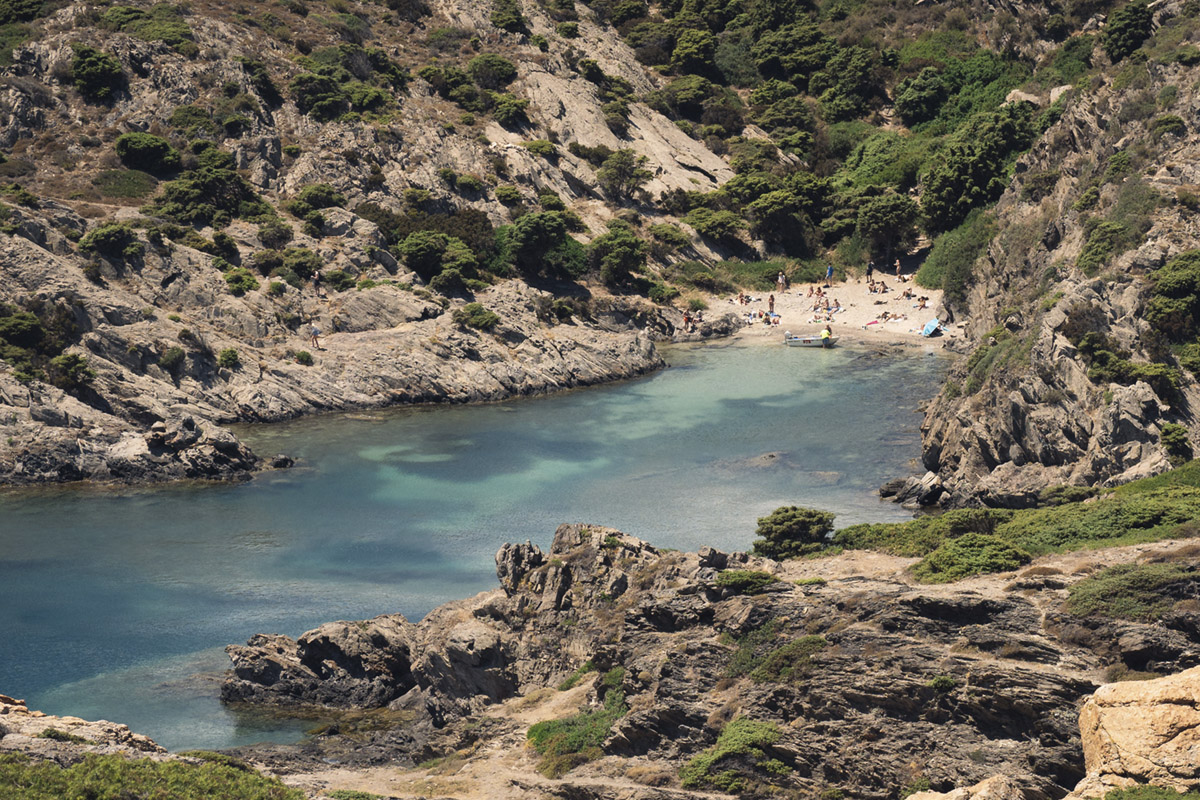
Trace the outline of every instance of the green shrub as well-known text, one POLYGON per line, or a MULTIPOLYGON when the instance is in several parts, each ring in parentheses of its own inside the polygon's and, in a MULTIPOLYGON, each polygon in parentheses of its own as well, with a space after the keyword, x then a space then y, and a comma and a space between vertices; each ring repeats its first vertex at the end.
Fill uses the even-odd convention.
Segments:
POLYGON ((652 173, 644 166, 647 160, 646 156, 639 156, 631 149, 621 149, 608 156, 596 172, 596 178, 603 191, 616 201, 624 201, 632 198, 633 194, 650 180, 652 173))
POLYGON ((557 149, 554 144, 546 140, 529 140, 521 143, 530 153, 550 161, 558 156, 557 149))
POLYGON ((495 327, 500 321, 500 316, 486 308, 481 303, 473 302, 465 305, 452 313, 452 319, 456 325, 487 331, 495 327))
POLYGON ((295 199, 313 209, 319 209, 335 207, 344 207, 346 202, 345 196, 333 189, 330 185, 323 183, 308 185, 299 193, 295 199))
POLYGON ((583 676, 596 671, 596 667, 592 661, 588 660, 557 686, 558 691, 566 691, 572 688, 579 683, 583 676))
POLYGON ((115 143, 116 152, 126 166, 152 173, 172 171, 180 166, 180 155, 165 139, 148 133, 132 132, 119 136, 115 143))
POLYGON ((556 31, 561 38, 570 39, 574 39, 579 37, 579 27, 577 22, 569 21, 559 23, 556 27, 556 31))
POLYGON ((143 209, 144 213, 165 218, 180 223, 212 224, 216 227, 221 227, 234 217, 261 223, 273 218, 275 214, 234 167, 233 157, 210 142, 197 141, 192 143, 191 149, 196 156, 196 167, 182 174, 179 178, 164 184, 162 193, 156 201, 143 209))
POLYGON ((778 578, 767 572, 747 570, 724 570, 717 575, 715 582, 716 586, 727 589, 734 595, 755 595, 760 594, 764 591, 765 587, 778 582, 778 578))
POLYGON ((240 358, 237 350, 233 348, 227 348, 220 351, 218 355, 217 362, 220 367, 230 369, 235 369, 240 366, 240 358))
POLYGON ((758 519, 756 534, 760 537, 754 541, 751 550, 754 554, 778 560, 799 557, 818 549, 825 544, 827 534, 833 531, 833 514, 812 509, 791 506, 778 508, 769 515, 758 519))
POLYGON ((290 225, 278 219, 271 219, 258 227, 257 235, 260 241, 265 247, 277 250, 291 241, 294 237, 294 233, 290 225))
POLYGON ((564 719, 544 721, 535 724, 528 731, 527 738, 536 751, 544 757, 538 769, 549 777, 558 777, 576 766, 602 756, 600 746, 608 735, 614 723, 628 712, 623 691, 616 688, 608 688, 604 695, 603 705, 600 709, 585 711, 564 719))
POLYGON ((509 185, 502 185, 495 188, 494 193, 497 201, 507 206, 513 206, 520 205, 523 201, 523 196, 517 187, 509 185))
POLYGON ((1144 0, 1136 0, 1120 8, 1110 14, 1101 33, 1101 42, 1102 46, 1114 64, 1121 61, 1140 47, 1153 31, 1153 13, 1144 0))
POLYGON ((928 583, 941 583, 952 582, 972 575, 988 573, 1012 571, 1031 560, 1031 555, 993 535, 978 533, 967 533, 941 545, 913 567, 913 573, 918 579, 928 583))
POLYGON ((714 780, 718 775, 717 769, 725 760, 758 762, 766 758, 764 749, 777 742, 780 737, 779 729, 772 723, 755 721, 745 717, 739 717, 728 724, 718 738, 716 745, 691 759, 680 770, 681 785, 686 789, 702 788, 713 784, 714 780))
POLYGON ((1200 583, 1200 574, 1194 564, 1144 563, 1140 564, 1120 564, 1104 569, 1072 585, 1069 590, 1066 608, 1070 614, 1081 617, 1099 617, 1147 622, 1158 620, 1186 593, 1166 591, 1171 587, 1194 590, 1200 583))
POLYGON ((240 296, 249 291, 255 290, 259 288, 259 282, 249 270, 243 267, 237 267, 228 271, 225 275, 225 280, 228 285, 231 292, 236 296, 240 296))
POLYGON ((367 792, 352 790, 334 790, 326 793, 330 800, 387 800, 383 796, 367 792))
POLYGON ((994 509, 959 509, 935 516, 924 516, 910 522, 898 523, 860 524, 841 529, 833 537, 833 544, 850 549, 870 549, 905 557, 925 556, 939 547, 943 542, 966 533, 993 533, 1002 524, 1013 518, 1014 511, 994 509))
POLYGON ((198 48, 194 41, 194 36, 179 9, 168 4, 158 4, 151 7, 148 11, 128 6, 112 6, 105 11, 100 20, 101 27, 116 31, 121 31, 145 41, 161 41, 185 56, 191 57, 198 53, 198 48))
POLYGON ((1152 122, 1150 126, 1150 133, 1152 138, 1157 140, 1166 135, 1184 136, 1187 132, 1187 127, 1183 119, 1176 115, 1168 114, 1159 117, 1152 122))
POLYGON ((306 351, 298 351, 294 353, 294 359, 298 364, 306 366, 312 366, 314 363, 314 359, 310 352, 306 351))
POLYGON ((967 289, 975 262, 983 255, 998 230, 993 217, 981 209, 976 209, 970 213, 958 227, 944 233, 937 237, 929 254, 917 272, 916 280, 919 285, 930 288, 943 290, 947 301, 956 304, 965 302, 967 289))
POLYGON ((1077 260, 1076 265, 1085 275, 1093 276, 1108 262, 1111 257, 1124 251, 1133 244, 1134 239, 1130 231, 1121 223, 1110 221, 1101 221, 1093 227, 1077 260))
POLYGON ((958 686, 958 682, 953 676, 947 675, 938 675, 930 679, 926 684, 927 687, 932 689, 939 694, 945 694, 951 692, 958 686))
POLYGON ((767 653, 763 658, 759 659, 749 673, 751 679, 759 683, 796 683, 810 674, 812 657, 829 645, 824 637, 817 635, 808 635, 787 643, 767 653))
POLYGON ((96 373, 89 367, 86 357, 73 353, 64 353, 49 360, 46 370, 49 383, 67 392, 74 392, 88 385, 96 377, 96 373))
POLYGON ((339 269, 325 271, 322 276, 323 281, 335 291, 340 292, 347 291, 355 286, 355 278, 343 270, 339 269))
POLYGON ((186 356, 185 351, 180 347, 176 346, 172 346, 162 353, 157 362, 159 367, 174 375, 184 363, 186 356))
POLYGON ((95 252, 110 257, 119 259, 136 257, 142 254, 144 247, 137 239, 135 231, 125 223, 108 223, 90 231, 80 239, 79 248, 85 252, 95 252))
POLYGON ((522 14, 517 0, 493 0, 490 20, 493 25, 504 30, 515 33, 525 32, 527 28, 525 19, 522 14))
POLYGON ((195 764, 182 761, 157 761, 149 759, 132 759, 124 756, 88 754, 79 762, 65 768, 52 761, 33 760, 22 754, 8 753, 0 755, 0 795, 18 800, 41 800, 45 798, 81 798, 156 797, 168 792, 171 800, 205 800, 216 797, 235 798, 239 800, 303 800, 303 792, 286 787, 276 779, 265 777, 255 771, 214 763, 195 764))
POLYGON ((1160 442, 1167 452, 1172 464, 1176 466, 1193 459, 1193 450, 1187 430, 1184 426, 1173 423, 1164 423, 1161 430, 1160 442))
POLYGON ((71 44, 74 55, 71 64, 71 75, 74 86, 85 99, 100 102, 109 102, 115 93, 125 86, 125 76, 120 64, 114 56, 79 43, 71 44))
POLYGON ((483 53, 471 59, 468 63, 466 70, 476 84, 482 88, 490 90, 500 89, 513 81, 517 76, 517 70, 514 64, 501 56, 491 53, 483 53))

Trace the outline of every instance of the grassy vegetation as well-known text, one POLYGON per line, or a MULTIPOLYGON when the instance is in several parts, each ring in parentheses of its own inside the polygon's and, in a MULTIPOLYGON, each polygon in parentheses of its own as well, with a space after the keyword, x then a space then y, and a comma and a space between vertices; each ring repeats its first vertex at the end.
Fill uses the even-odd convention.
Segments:
POLYGON ((1200 567, 1195 563, 1140 563, 1136 564, 1122 564, 1107 568, 1087 577, 1070 588, 1066 609, 1069 613, 1082 617, 1093 616, 1147 622, 1155 621, 1172 608, 1182 595, 1170 593, 1169 587, 1195 587, 1200 584, 1200 567))
POLYGON ((715 583, 718 587, 728 589, 732 594, 753 595, 761 594, 767 586, 778 582, 778 578, 767 572, 747 570, 724 570, 718 574, 715 583))
POLYGON ((980 573, 1011 570, 1037 555, 1096 547, 1119 546, 1195 534, 1200 524, 1200 467, 1190 462, 1170 472, 1127 484, 1088 503, 1070 502, 1091 496, 1093 492, 1053 492, 1046 497, 1050 507, 1022 510, 975 509, 957 510, 904 523, 860 524, 838 530, 833 542, 849 549, 871 549, 907 557, 923 557, 913 569, 916 576, 929 582, 945 582, 980 573))
POLYGON ((192 764, 178 761, 133 760, 114 755, 89 755, 81 762, 65 768, 53 762, 38 762, 20 754, 0 754, 0 795, 9 800, 61 800, 65 798, 167 798, 171 800, 207 800, 218 797, 240 800, 304 800, 303 793, 252 771, 217 763, 192 764))
POLYGON ((586 675, 596 671, 596 667, 592 660, 588 660, 557 686, 558 691, 566 691, 577 685, 582 678, 586 675))
POLYGON ((680 770, 681 783, 684 788, 693 789, 710 787, 725 792, 740 794, 748 789, 751 784, 774 775, 788 774, 791 770, 776 759, 769 758, 764 749, 777 742, 781 735, 774 723, 755 721, 744 716, 731 721, 722 732, 714 746, 689 760, 680 770))
POLYGON ((568 718, 539 722, 530 728, 527 735, 529 742, 542 757, 537 769, 548 777, 558 777, 577 766, 600 757, 602 753, 600 746, 608 735, 614 723, 628 712, 624 693, 619 687, 625 671, 619 667, 605 674, 600 686, 605 690, 602 708, 581 712, 568 718))
POLYGON ((1200 791, 1181 792, 1171 788, 1151 785, 1143 785, 1111 790, 1104 796, 1104 800, 1200 800, 1200 791))

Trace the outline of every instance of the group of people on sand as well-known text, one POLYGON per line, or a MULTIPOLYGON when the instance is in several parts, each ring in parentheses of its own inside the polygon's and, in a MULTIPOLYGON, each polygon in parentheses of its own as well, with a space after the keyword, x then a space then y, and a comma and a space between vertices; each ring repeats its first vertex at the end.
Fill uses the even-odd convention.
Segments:
POLYGON ((702 312, 698 311, 685 310, 682 319, 684 330, 689 333, 694 332, 700 324, 704 322, 702 312))

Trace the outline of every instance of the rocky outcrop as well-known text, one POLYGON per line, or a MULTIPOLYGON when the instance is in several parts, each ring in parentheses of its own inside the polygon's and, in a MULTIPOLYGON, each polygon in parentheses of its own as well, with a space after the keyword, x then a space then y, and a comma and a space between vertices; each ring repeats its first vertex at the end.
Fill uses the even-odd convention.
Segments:
POLYGON ((166 751, 146 736, 131 732, 127 726, 105 721, 89 721, 74 717, 60 717, 29 709, 23 701, 0 695, 0 752, 18 752, 64 764, 79 761, 87 754, 118 754, 140 758, 167 758, 166 751))
MULTIPOLYGON (((1175 198, 1188 196, 1200 182, 1200 138, 1193 132, 1157 136, 1150 130, 1155 114, 1140 117, 1123 111, 1169 87, 1179 86, 1178 110, 1197 104, 1196 70, 1179 64, 1150 62, 1135 87, 1113 80, 1059 95, 1066 107, 1060 120, 1017 162, 1012 183, 993 211, 999 233, 974 267, 964 302, 954 309, 974 343, 972 356, 951 371, 946 388, 928 408, 923 429, 923 466, 936 477, 940 492, 915 494, 916 503, 950 506, 985 505, 1018 507, 1033 504, 1040 489, 1057 485, 1113 485, 1167 470, 1170 464, 1160 435, 1165 422, 1185 425, 1193 442, 1200 440, 1200 421, 1195 416, 1200 390, 1186 369, 1177 391, 1141 381, 1092 380, 1088 359, 1076 346, 1088 331, 1104 335, 1134 363, 1159 362, 1180 368, 1144 315, 1154 270, 1182 252, 1200 247, 1193 211, 1175 198), (1137 244, 1087 272, 1077 266, 1087 244, 1088 219, 1127 226, 1137 244), (1133 169, 1109 168, 1118 152, 1134 159, 1133 169)), ((1158 22, 1183 13, 1180 2, 1157 3, 1158 22)))
MULTIPOLYGON (((1200 632, 1133 623, 1091 635, 1062 618, 1063 589, 1083 574, 1032 574, 1025 580, 986 578, 954 587, 915 587, 900 575, 831 571, 827 582, 790 582, 804 567, 706 548, 700 553, 665 552, 610 528, 564 524, 547 553, 531 543, 505 545, 495 557, 501 589, 441 607, 416 624, 395 616, 324 626, 299 638, 257 637, 246 646, 229 648, 234 668, 225 685, 226 698, 287 705, 380 706, 407 715, 403 725, 353 743, 331 735, 265 755, 281 764, 415 762, 467 748, 487 748, 488 737, 520 734, 485 711, 496 703, 539 697, 585 663, 619 682, 630 712, 616 721, 602 748, 610 776, 627 763, 669 765, 667 784, 681 764, 711 745, 730 718, 744 716, 776 724, 781 736, 770 752, 788 768, 765 778, 781 788, 808 790, 836 786, 855 796, 884 799, 919 780, 942 792, 1004 775, 967 795, 1007 799, 1016 785, 1028 799, 1061 797, 1085 775, 1075 709, 1098 684, 1102 666, 1134 663, 1164 671, 1194 664, 1200 632), (721 569, 761 571, 784 578, 751 597, 716 582, 721 569), (1156 640, 1157 662, 1142 658, 1156 640)), ((592 775, 574 797, 608 797, 613 785, 592 775)), ((587 695, 599 703, 599 683, 587 695)))
POLYGON ((1144 784, 1168 787, 1184 792, 1200 788, 1200 666, 1177 674, 1152 680, 1123 682, 1100 687, 1080 711, 1080 725, 1087 775, 1071 795, 1072 800, 1100 797, 1112 789, 1144 784))

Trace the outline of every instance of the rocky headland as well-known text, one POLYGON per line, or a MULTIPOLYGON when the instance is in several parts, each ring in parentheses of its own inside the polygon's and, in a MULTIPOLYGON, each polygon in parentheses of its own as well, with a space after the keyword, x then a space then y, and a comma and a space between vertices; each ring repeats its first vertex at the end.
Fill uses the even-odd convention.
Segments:
MULTIPOLYGON (((1134 697, 1171 715, 1171 699, 1195 690, 1196 670, 1155 694, 1136 682, 1108 687, 1083 703, 1105 680, 1179 672, 1200 665, 1200 617, 1186 602, 1157 623, 1074 617, 1063 608, 1068 588, 1105 564, 1193 558, 1194 546, 1173 542, 1047 557, 1020 572, 973 578, 946 586, 917 585, 905 569, 913 560, 856 551, 816 561, 776 562, 739 553, 662 551, 618 531, 587 525, 563 525, 547 553, 530 544, 504 546, 496 556, 500 589, 438 608, 416 624, 396 615, 324 625, 296 639, 266 634, 228 649, 233 668, 221 692, 225 701, 345 709, 347 722, 295 747, 252 748, 240 753, 308 788, 350 787, 396 797, 696 797, 716 789, 753 796, 780 792, 805 796, 836 790, 853 797, 890 798, 914 789, 951 790, 1001 776, 1025 798, 1060 798, 1088 776, 1088 797, 1103 794, 1097 787, 1162 780, 1142 769, 1151 762, 1181 786, 1198 784, 1193 768, 1181 766, 1191 748, 1137 710, 1126 710, 1134 697), (530 726, 540 721, 602 714, 616 708, 591 744, 554 756, 525 743, 530 726), (1128 735, 1178 752, 1173 761, 1119 755, 1137 752, 1095 719, 1127 712, 1155 736, 1128 735), (706 755, 729 748, 725 732, 753 726, 761 736, 750 750, 726 752, 718 767, 700 769, 706 755), (767 573, 777 578, 751 593, 724 578, 734 571, 767 573), (1087 759, 1079 735, 1082 706, 1087 759)), ((1191 704, 1171 725, 1185 732, 1191 704)))

